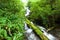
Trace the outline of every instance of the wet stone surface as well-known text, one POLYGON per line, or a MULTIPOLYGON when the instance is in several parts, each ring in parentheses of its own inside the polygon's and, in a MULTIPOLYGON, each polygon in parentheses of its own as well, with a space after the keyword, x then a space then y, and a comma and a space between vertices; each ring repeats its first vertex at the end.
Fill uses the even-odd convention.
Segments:
POLYGON ((48 33, 50 33, 56 37, 58 39, 56 40, 60 40, 60 27, 56 28, 53 30, 48 33))

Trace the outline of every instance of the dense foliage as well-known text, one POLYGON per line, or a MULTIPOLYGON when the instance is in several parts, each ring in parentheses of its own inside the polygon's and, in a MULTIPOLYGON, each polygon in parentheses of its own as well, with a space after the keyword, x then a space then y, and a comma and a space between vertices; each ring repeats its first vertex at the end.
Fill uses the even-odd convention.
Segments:
MULTIPOLYGON (((60 21, 60 15, 59 17, 60 13, 60 7, 59 9, 60 5, 60 0, 40 0, 36 1, 34 0, 30 0, 28 3, 28 8, 29 6, 31 13, 30 11, 30 16, 28 18, 32 21, 38 23, 38 24, 46 27, 46 28, 49 27, 53 27, 54 26, 55 27, 58 21, 59 22, 60 22, 59 19, 60 21)), ((59 24, 60 24, 60 23, 59 23, 59 24)))
POLYGON ((23 40, 23 32, 24 30, 23 31, 24 21, 24 14, 23 5, 20 0, 0 0, 0 40, 23 40))

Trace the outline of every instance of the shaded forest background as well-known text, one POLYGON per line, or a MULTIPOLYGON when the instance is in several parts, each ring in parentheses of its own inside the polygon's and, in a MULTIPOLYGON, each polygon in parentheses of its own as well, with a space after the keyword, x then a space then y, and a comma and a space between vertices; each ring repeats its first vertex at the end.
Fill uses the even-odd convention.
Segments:
POLYGON ((29 19, 35 23, 42 26, 45 26, 45 28, 55 27, 59 27, 60 23, 60 0, 37 0, 39 1, 35 0, 31 0, 28 2, 28 6, 31 12, 30 11, 30 16, 27 18, 29 19))

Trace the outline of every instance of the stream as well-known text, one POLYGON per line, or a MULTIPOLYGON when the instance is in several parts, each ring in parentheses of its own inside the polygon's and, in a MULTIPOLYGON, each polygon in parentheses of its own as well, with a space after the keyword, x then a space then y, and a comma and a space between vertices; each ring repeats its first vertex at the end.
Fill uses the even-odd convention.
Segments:
MULTIPOLYGON (((40 40, 40 39, 34 32, 31 28, 28 28, 28 26, 25 22, 25 26, 26 36, 28 40, 40 40)), ((57 38, 52 35, 53 34, 48 33, 44 27, 40 26, 38 26, 46 37, 50 40, 57 40, 57 38)))
MULTIPOLYGON (((25 23, 25 34, 27 38, 27 40, 40 40, 40 39, 33 31, 33 29, 27 27, 29 26, 25 23)), ((44 27, 40 26, 38 26, 46 37, 50 40, 57 40, 57 38, 52 35, 53 34, 48 33, 46 29, 44 27)), ((30 11, 28 7, 24 8, 26 9, 26 13, 25 16, 29 16, 30 15, 30 11)), ((35 24, 33 22, 30 23, 35 24)))

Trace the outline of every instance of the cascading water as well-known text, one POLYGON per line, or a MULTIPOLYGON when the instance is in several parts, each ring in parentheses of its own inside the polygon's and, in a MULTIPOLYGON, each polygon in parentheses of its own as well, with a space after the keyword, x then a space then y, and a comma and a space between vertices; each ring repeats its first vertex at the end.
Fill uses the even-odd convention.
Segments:
POLYGON ((34 33, 32 29, 28 28, 27 24, 25 22, 25 31, 26 29, 25 33, 28 40, 40 40, 34 33))
MULTIPOLYGON (((29 40, 40 40, 38 37, 37 38, 32 29, 28 28, 27 24, 25 22, 25 25, 26 35, 28 39, 29 40)), ((48 33, 44 27, 40 26, 39 27, 46 37, 50 40, 56 40, 56 38, 52 35, 48 33)), ((27 17, 30 13, 30 11, 28 7, 25 7, 26 11, 25 17, 26 15, 27 17)), ((25 4, 26 3, 27 5, 28 1, 29 0, 23 0, 21 1, 25 4)), ((32 23, 32 22, 31 21, 31 23, 32 23)))
MULTIPOLYGON (((26 23, 25 24, 25 31, 26 29, 25 33, 28 40, 40 40, 34 33, 32 29, 30 27, 29 29, 26 23)), ((25 17, 26 15, 27 17, 30 13, 30 11, 28 7, 25 7, 26 11, 25 17)), ((31 23, 32 23, 32 22, 31 21, 31 23)))
POLYGON ((49 34, 45 28, 41 26, 38 26, 46 37, 50 40, 57 40, 56 37, 55 37, 51 34, 49 34))
MULTIPOLYGON (((26 35, 27 39, 28 37, 28 40, 40 40, 34 33, 32 29, 28 28, 27 24, 25 22, 25 27, 26 33, 25 31, 26 35)), ((56 40, 56 38, 52 35, 48 33, 44 27, 40 26, 38 26, 46 37, 50 40, 56 40)), ((24 8, 26 9, 26 13, 25 16, 28 16, 30 13, 30 11, 28 7, 24 8)), ((31 22, 32 24, 34 23, 32 22, 31 22)))
POLYGON ((30 13, 30 11, 28 7, 25 7, 26 11, 25 17, 26 15, 27 17, 30 13))

